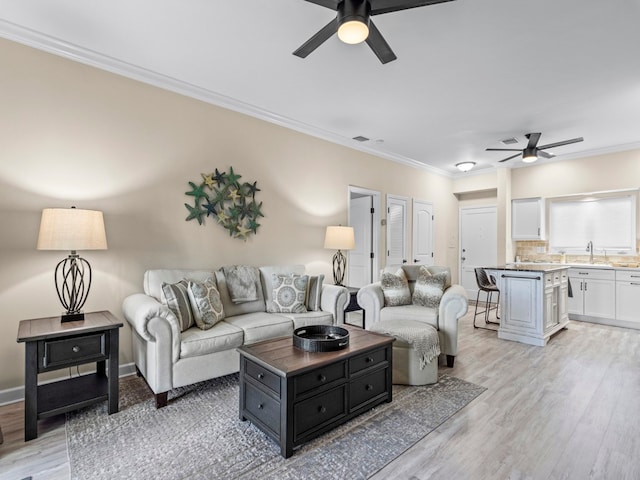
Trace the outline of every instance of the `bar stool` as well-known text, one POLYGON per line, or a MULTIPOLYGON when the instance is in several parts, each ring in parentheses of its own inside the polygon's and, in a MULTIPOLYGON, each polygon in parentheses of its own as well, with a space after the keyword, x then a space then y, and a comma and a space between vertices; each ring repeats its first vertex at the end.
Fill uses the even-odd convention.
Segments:
POLYGON ((496 310, 496 319, 499 319, 499 306, 500 292, 493 280, 489 278, 483 268, 477 267, 479 268, 475 268, 475 273, 478 289, 476 300, 473 324, 475 328, 484 328, 476 325, 476 318, 480 315, 484 315, 485 325, 494 324, 499 326, 499 322, 494 322, 489 320, 491 310, 496 310), (478 310, 481 291, 486 294, 484 310, 478 310), (495 303, 492 302, 492 297, 494 293, 497 293, 497 298, 495 303))

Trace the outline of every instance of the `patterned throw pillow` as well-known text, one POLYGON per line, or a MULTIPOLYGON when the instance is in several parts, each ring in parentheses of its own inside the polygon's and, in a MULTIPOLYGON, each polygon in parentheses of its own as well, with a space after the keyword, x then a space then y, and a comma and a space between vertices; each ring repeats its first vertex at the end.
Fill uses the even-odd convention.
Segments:
POLYGON ((438 309, 441 298, 443 294, 447 278, 447 273, 443 272, 432 275, 425 267, 421 267, 414 287, 413 297, 412 301, 414 305, 419 305, 438 309))
POLYGON ((320 302, 321 300, 321 294, 324 277, 324 274, 321 274, 317 276, 309 276, 305 304, 307 311, 319 311, 321 308, 320 302))
POLYGON ((385 306, 394 306, 407 305, 411 304, 411 295, 406 276, 403 269, 399 268, 396 274, 389 273, 383 271, 381 277, 381 284, 383 292, 385 306))
POLYGON ((200 329, 206 330, 212 327, 218 322, 224 319, 224 311, 219 292, 213 279, 208 279, 203 283, 190 281, 188 285, 188 294, 195 322, 200 329))
POLYGON ((280 275, 272 273, 273 299, 273 304, 269 310, 272 313, 302 313, 306 312, 305 301, 309 277, 306 275, 280 275))
POLYGON ((175 284, 171 284, 163 283, 162 289, 168 308, 173 312, 177 319, 182 332, 194 325, 194 322, 188 294, 188 283, 186 280, 182 280, 175 284))

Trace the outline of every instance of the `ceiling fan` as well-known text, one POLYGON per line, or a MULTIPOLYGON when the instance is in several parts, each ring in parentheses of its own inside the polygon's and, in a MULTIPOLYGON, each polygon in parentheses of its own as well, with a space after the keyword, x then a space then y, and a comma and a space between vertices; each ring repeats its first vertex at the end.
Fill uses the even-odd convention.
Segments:
POLYGON ((337 32, 339 39, 346 43, 355 44, 365 41, 383 64, 396 60, 396 56, 373 22, 370 17, 376 15, 452 1, 454 0, 305 0, 307 1, 337 11, 337 16, 295 51, 292 53, 302 58, 306 57, 337 32))
POLYGON ((514 151, 521 152, 499 161, 500 162, 504 162, 520 156, 522 153, 523 162, 528 163, 536 161, 538 157, 547 158, 551 158, 555 155, 546 152, 543 150, 574 143, 582 142, 583 138, 581 137, 539 146, 537 145, 542 133, 528 133, 524 136, 528 139, 527 147, 523 149, 495 148, 487 148, 486 151, 514 151))

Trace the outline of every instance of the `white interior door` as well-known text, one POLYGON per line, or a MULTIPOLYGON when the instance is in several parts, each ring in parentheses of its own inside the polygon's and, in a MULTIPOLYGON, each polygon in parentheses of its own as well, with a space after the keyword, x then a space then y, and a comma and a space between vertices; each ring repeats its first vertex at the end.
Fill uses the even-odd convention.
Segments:
POLYGON ((460 283, 465 288, 470 299, 475 299, 478 291, 474 268, 496 266, 497 260, 497 209, 494 205, 486 207, 472 207, 460 209, 460 283))
POLYGON ((413 263, 418 263, 423 265, 430 266, 434 264, 433 241, 433 204, 428 202, 413 199, 413 228, 412 257, 413 263))
POLYGON ((398 267, 407 262, 408 251, 407 244, 407 210, 408 198, 391 195, 387 195, 387 254, 386 267, 398 267))
POLYGON ((350 226, 354 227, 355 243, 355 248, 348 253, 348 285, 354 287, 361 287, 372 283, 372 215, 373 199, 370 195, 361 197, 350 199, 350 226))

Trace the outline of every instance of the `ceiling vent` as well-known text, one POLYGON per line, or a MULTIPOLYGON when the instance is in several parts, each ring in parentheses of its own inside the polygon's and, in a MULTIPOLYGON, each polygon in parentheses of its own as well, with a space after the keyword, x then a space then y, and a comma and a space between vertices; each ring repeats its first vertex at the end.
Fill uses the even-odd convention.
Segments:
POLYGON ((510 145, 518 143, 518 141, 516 138, 510 137, 512 138, 508 138, 501 141, 504 145, 510 145))
POLYGON ((369 138, 362 136, 357 136, 352 138, 355 140, 359 142, 365 142, 370 140, 369 138))

